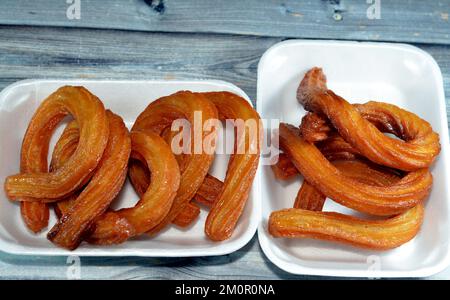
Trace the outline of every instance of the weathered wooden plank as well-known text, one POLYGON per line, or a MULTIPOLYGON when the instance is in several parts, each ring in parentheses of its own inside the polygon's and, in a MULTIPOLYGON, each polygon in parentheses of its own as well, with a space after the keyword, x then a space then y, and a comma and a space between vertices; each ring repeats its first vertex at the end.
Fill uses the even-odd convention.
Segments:
MULTIPOLYGON (((268 38, 249 36, 229 36, 210 34, 195 35, 187 34, 167 34, 139 32, 128 32, 112 30, 92 30, 3 26, 0 30, 0 88, 20 79, 31 78, 81 78, 148 79, 180 79, 184 78, 203 79, 219 79, 232 82, 242 88, 255 102, 256 96, 256 74, 259 58, 269 47, 282 40, 281 38, 268 38)), ((448 103, 450 95, 450 47, 446 46, 417 44, 417 46, 427 51, 438 61, 443 74, 448 103)))
MULTIPOLYGON (((141 258, 135 257, 113 258, 81 258, 80 279, 272 279, 276 278, 285 279, 292 279, 300 277, 291 275, 280 270, 268 261, 262 253, 255 237, 250 243, 240 250, 229 255, 221 256, 197 258, 141 258)), ((6 276, 11 279, 63 279, 68 278, 72 261, 68 261, 67 257, 34 257, 16 256, 0 253, 0 278, 6 276)))
POLYGON ((253 37, 210 35, 164 34, 150 34, 143 32, 108 31, 100 30, 70 30, 49 28, 17 27, 3 27, 0 31, 0 71, 0 87, 23 78, 68 78, 72 77, 91 78, 110 78, 121 79, 125 78, 146 79, 150 78, 167 79, 191 78, 198 79, 220 79, 232 82, 250 93, 250 98, 255 99, 256 68, 260 55, 269 47, 282 39, 253 37))
POLYGON ((443 76, 444 86, 444 90, 446 98, 447 116, 449 126, 450 128, 450 47, 443 47, 435 45, 416 45, 418 46, 432 55, 439 65, 443 76))
POLYGON ((226 1, 214 0, 197 0, 193 1, 175 0, 108 0, 73 0, 69 1, 51 0, 30 1, 24 0, 1 0, 0 5, 0 24, 54 26, 137 30, 158 32, 188 32, 221 33, 282 37, 384 41, 450 44, 450 25, 449 20, 450 0, 436 0, 432 1, 410 0, 387 1, 383 0, 312 0, 305 1, 289 0, 230 0, 226 1), (67 11, 71 3, 80 2, 79 19, 76 19, 78 10, 70 10, 67 18, 67 11), (381 19, 370 19, 368 15, 373 18, 379 10, 381 19))
MULTIPOLYGON (((74 78, 153 79, 184 79, 201 78, 226 80, 239 85, 254 101, 256 98, 256 78, 257 64, 262 53, 268 48, 282 39, 271 38, 208 34, 166 34, 109 30, 98 30, 22 27, 0 27, 0 89, 15 81, 28 78, 74 78)), ((287 274, 269 262, 262 253, 255 237, 249 245, 230 255, 206 258, 161 259, 147 258, 81 258, 81 278, 88 279, 162 278, 181 279, 269 279, 278 278, 287 279, 310 278, 287 274)), ((0 253, 0 278, 35 279, 49 278, 53 279, 66 278, 69 265, 66 257, 24 257, 0 253)), ((436 58, 443 72, 448 106, 450 103, 450 46, 418 45, 436 58)), ((449 270, 434 278, 449 278, 449 270)))

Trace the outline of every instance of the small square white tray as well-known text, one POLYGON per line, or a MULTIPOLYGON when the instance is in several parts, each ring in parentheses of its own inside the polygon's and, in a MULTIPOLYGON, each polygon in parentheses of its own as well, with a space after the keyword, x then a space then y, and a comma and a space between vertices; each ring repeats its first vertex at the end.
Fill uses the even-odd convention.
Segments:
MULTIPOLYGON (((172 226, 154 238, 143 236, 115 246, 95 246, 84 243, 77 249, 71 252, 57 247, 46 239, 46 231, 34 236, 25 226, 21 218, 19 205, 8 200, 2 188, 0 195, 0 251, 16 254, 39 255, 115 256, 177 257, 222 255, 233 252, 244 246, 255 234, 259 220, 260 210, 259 177, 258 172, 248 201, 233 235, 229 240, 220 243, 208 240, 204 233, 204 224, 207 214, 203 208, 199 219, 187 230, 182 230, 172 226)), ((152 101, 180 90, 203 91, 229 91, 237 94, 250 101, 247 95, 235 85, 221 81, 145 81, 77 80, 24 80, 16 83, 4 89, 0 94, 0 181, 3 186, 5 177, 18 172, 21 142, 29 121, 40 102, 59 87, 65 85, 83 85, 101 99, 105 106, 121 116, 130 129, 138 115, 152 101)), ((114 203, 114 207, 130 206, 137 202, 138 198, 128 181, 119 197, 114 203)), ((228 159, 226 155, 217 155, 211 173, 221 179, 224 178, 228 159)), ((61 125, 54 136, 51 145, 53 146, 62 129, 61 125)), ((53 213, 50 220, 50 227, 56 222, 53 213)))
MULTIPOLYGON (((306 41, 292 40, 277 44, 269 49, 261 58, 258 69, 257 106, 261 117, 268 119, 275 118, 281 121, 298 125, 305 112, 296 99, 296 89, 305 72, 313 66, 322 67, 328 79, 328 87, 351 102, 364 102, 370 100, 377 100, 392 103, 411 111, 430 122, 436 132, 440 134, 442 150, 432 169, 434 180, 433 188, 426 205, 425 219, 421 231, 415 239, 396 249, 383 252, 368 251, 324 241, 277 239, 271 237, 267 230, 268 217, 272 211, 292 207, 294 200, 302 179, 280 182, 275 179, 268 165, 261 168, 262 219, 258 229, 259 240, 264 253, 272 262, 285 271, 296 274, 363 277, 420 277, 429 276, 444 269, 450 263, 450 234, 449 209, 450 193, 448 128, 442 76, 438 65, 430 55, 413 46, 396 44, 323 41, 306 41)), ((351 213, 351 211, 327 199, 325 210, 337 211, 351 213)))

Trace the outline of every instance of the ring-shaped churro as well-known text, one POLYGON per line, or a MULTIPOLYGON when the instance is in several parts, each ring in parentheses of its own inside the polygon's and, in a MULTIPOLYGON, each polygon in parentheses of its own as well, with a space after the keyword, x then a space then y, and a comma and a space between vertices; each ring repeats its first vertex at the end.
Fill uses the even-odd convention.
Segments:
MULTIPOLYGON (((184 155, 185 165, 184 169, 181 174, 181 180, 177 195, 170 211, 162 221, 155 227, 151 230, 150 234, 155 234, 172 222, 176 217, 189 203, 202 183, 212 163, 214 156, 214 149, 209 149, 212 151, 204 151, 203 146, 203 141, 208 140, 214 140, 217 136, 216 128, 206 129, 205 123, 211 119, 217 119, 218 115, 215 105, 200 93, 194 93, 187 91, 182 91, 159 99, 149 104, 145 110, 139 115, 133 127, 132 131, 150 131, 155 133, 161 135, 166 128, 171 126, 173 120, 182 119, 188 121, 191 126, 190 131, 190 136, 192 141, 190 147, 190 153, 184 155), (194 128, 194 125, 200 126, 202 128, 194 128), (200 118, 195 123, 195 117, 200 118)), ((140 166, 131 167, 129 171, 131 178, 135 177, 136 167, 140 166)))
POLYGON ((386 187, 382 187, 364 184, 342 175, 324 156, 316 146, 303 140, 299 135, 299 129, 281 122, 279 130, 280 146, 289 157, 308 183, 312 185, 326 196, 343 205, 356 210, 370 214, 383 216, 399 214, 415 206, 428 196, 432 182, 432 174, 426 169, 422 169, 415 171, 409 173, 396 183, 386 187))
MULTIPOLYGON (((128 162, 131 150, 131 142, 129 133, 122 119, 118 116, 107 110, 110 132, 108 142, 102 157, 92 178, 89 183, 78 196, 73 198, 69 207, 64 209, 59 205, 62 215, 55 226, 51 229, 47 236, 49 240, 60 246, 71 250, 76 248, 81 242, 83 238, 97 219, 107 210, 110 204, 120 191, 126 178, 128 162)), ((74 123, 70 123, 64 132, 55 149, 52 161, 55 169, 62 166, 56 166, 57 161, 65 160, 64 155, 75 145, 69 141, 77 140, 79 131, 75 127, 74 123), (68 149, 65 154, 63 149, 68 149)), ((67 205, 68 200, 61 202, 67 205)))
POLYGON ((223 120, 229 119, 234 120, 237 127, 235 130, 235 141, 234 154, 230 157, 223 186, 220 195, 215 201, 208 215, 205 225, 205 233, 211 240, 220 241, 227 239, 231 236, 247 201, 259 161, 260 149, 262 142, 262 136, 263 132, 262 125, 259 115, 245 99, 229 92, 211 92, 203 94, 215 104, 218 110, 220 118, 223 120), (239 128, 237 122, 241 122, 244 128, 239 128))
POLYGON ((117 211, 109 211, 102 215, 95 223, 93 233, 88 237, 88 242, 96 244, 112 244, 121 243, 130 238, 144 233, 156 226, 166 217, 170 210, 180 184, 180 174, 178 165, 169 145, 158 135, 152 132, 146 132, 132 131, 131 136, 132 150, 131 155, 133 158, 136 154, 144 158, 151 173, 151 181, 146 191, 135 206, 130 208, 124 208, 117 211))
POLYGON ((325 115, 343 138, 367 158, 375 163, 406 171, 416 170, 430 166, 440 151, 439 136, 432 129, 429 123, 412 113, 390 104, 375 102, 369 102, 362 106, 356 107, 326 88, 326 79, 321 69, 314 68, 307 72, 297 91, 297 98, 306 110, 325 115), (400 137, 405 140, 394 139, 385 135, 372 123, 364 118, 365 113, 372 115, 379 114, 389 119, 386 121, 393 126, 400 132, 400 137))
POLYGON ((101 158, 107 143, 109 134, 109 128, 105 110, 101 101, 86 89, 82 87, 65 86, 59 89, 48 97, 38 108, 29 125, 23 141, 21 155, 21 169, 25 172, 7 177, 5 181, 5 190, 8 197, 13 200, 26 201, 38 201, 43 198, 47 201, 56 201, 72 192, 82 184, 84 179, 95 169, 101 158), (42 170, 29 170, 28 165, 29 159, 37 159, 42 165, 47 165, 47 158, 49 135, 60 121, 68 114, 72 115, 76 120, 80 128, 80 140, 73 156, 60 168, 56 172, 47 173, 42 170))
MULTIPOLYGON (((316 144, 318 148, 328 160, 332 161, 337 160, 352 160, 356 158, 361 156, 359 152, 349 144, 343 140, 340 136, 336 135, 332 135, 327 139, 322 141, 316 144)), ((280 180, 287 180, 297 176, 299 172, 290 159, 285 153, 279 153, 276 163, 272 164, 271 168, 276 178, 280 180)), ((300 131, 301 134, 301 128, 300 131)))
MULTIPOLYGON (((79 139, 79 128, 76 120, 71 120, 66 126, 63 131, 63 132, 54 147, 50 164, 49 171, 51 172, 56 170, 66 163, 74 153, 78 145, 79 139)), ((63 198, 59 201, 55 203, 54 210, 58 218, 62 217, 63 212, 67 212, 72 205, 73 205, 80 192, 83 188, 90 180, 92 176, 87 176, 79 188, 69 195, 63 198)), ((90 174, 94 176, 95 170, 90 174)))
MULTIPOLYGON (((388 186, 400 180, 399 174, 394 174, 392 170, 387 170, 377 166, 370 162, 356 159, 349 160, 343 160, 333 161, 332 163, 342 174, 342 175, 368 185, 381 186, 388 186)), ((327 197, 324 195, 305 180, 302 184, 296 197, 293 207, 309 210, 317 211, 321 211, 327 197)))
MULTIPOLYGON (((230 159, 225 180, 223 186, 214 184, 213 191, 205 192, 208 195, 216 194, 216 190, 221 188, 220 194, 214 202, 205 224, 205 232, 210 239, 219 241, 230 237, 244 208, 255 174, 258 165, 262 134, 262 130, 259 116, 256 112, 246 100, 234 94, 226 92, 212 92, 208 93, 201 93, 217 107, 218 115, 221 120, 229 119, 240 122, 243 128, 235 131, 236 135, 235 142, 235 151, 239 150, 243 153, 234 153, 230 159)), ((136 186, 146 184, 144 179, 145 173, 138 170, 134 171, 130 167, 130 177, 136 186)), ((178 222, 178 224, 188 224, 184 215, 183 222, 178 222)))

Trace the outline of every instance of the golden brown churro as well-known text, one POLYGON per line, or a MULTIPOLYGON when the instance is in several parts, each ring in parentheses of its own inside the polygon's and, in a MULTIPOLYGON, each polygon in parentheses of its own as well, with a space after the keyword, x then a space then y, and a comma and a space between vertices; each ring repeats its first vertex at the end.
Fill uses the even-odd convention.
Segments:
POLYGON ((82 87, 65 86, 59 89, 48 97, 38 108, 29 125, 22 144, 20 174, 8 177, 5 181, 5 192, 10 199, 22 201, 21 206, 22 217, 27 225, 32 231, 38 232, 48 225, 48 206, 44 203, 40 203, 39 199, 49 198, 56 199, 64 196, 79 187, 81 182, 98 163, 105 147, 108 137, 108 127, 105 110, 100 100, 82 87), (67 114, 73 115, 82 125, 83 135, 82 142, 77 153, 69 163, 57 172, 48 173, 47 157, 49 141, 56 126, 67 114))
POLYGON ((415 206, 428 196, 432 182, 432 177, 430 172, 426 169, 421 169, 409 173, 398 182, 388 187, 382 187, 364 184, 342 175, 340 171, 333 166, 314 145, 305 141, 300 137, 298 128, 282 123, 280 125, 280 145, 285 152, 291 159, 294 164, 308 182, 328 197, 341 204, 350 208, 363 212, 375 215, 385 216, 397 214, 415 206))
MULTIPOLYGON (((105 149, 109 134, 108 122, 103 104, 98 98, 82 87, 75 87, 67 86, 59 89, 45 100, 39 107, 32 119, 25 135, 21 151, 22 164, 26 164, 31 157, 44 161, 48 150, 48 139, 42 139, 41 136, 47 136, 65 116, 69 114, 73 115, 80 127, 80 141, 76 151, 69 161, 56 171, 51 173, 32 173, 36 171, 26 171, 20 174, 7 177, 5 184, 5 191, 10 199, 15 200, 21 197, 30 197, 55 201, 75 190, 98 164, 105 149)), ((21 201, 40 201, 32 198, 22 198, 21 201)))
POLYGON ((326 240, 339 242, 359 247, 377 250, 386 250, 395 248, 405 243, 414 238, 419 230, 423 220, 424 210, 423 205, 420 204, 399 215, 387 220, 380 220, 372 221, 364 220, 354 217, 333 212, 319 212, 293 208, 277 211, 272 213, 269 220, 269 231, 272 236, 276 237, 299 238, 308 238, 326 240))
MULTIPOLYGON (((368 185, 381 186, 387 186, 400 180, 400 177, 391 170, 384 169, 369 162, 358 160, 341 160, 331 162, 342 174, 342 175, 368 185)), ((316 189, 306 181, 304 181, 295 199, 294 208, 298 208, 316 211, 321 211, 326 200, 326 196, 316 189)))
POLYGON ((145 192, 139 201, 134 207, 121 209, 117 211, 107 211, 95 224, 93 233, 89 236, 88 241, 97 244, 105 244, 120 243, 131 237, 141 234, 155 227, 166 217, 170 210, 180 184, 180 174, 177 162, 170 148, 164 140, 157 134, 150 132, 131 131, 132 156, 137 153, 145 159, 152 175, 150 184, 145 192))
POLYGON ((131 142, 129 133, 122 119, 118 116, 107 110, 110 132, 108 143, 98 166, 93 177, 77 198, 72 200, 74 202, 67 211, 64 211, 58 222, 50 231, 47 236, 52 242, 62 247, 69 249, 74 249, 81 243, 83 236, 91 227, 94 223, 108 208, 112 200, 117 196, 123 185, 126 177, 127 167, 131 149, 131 142))
POLYGON ((405 171, 411 171, 430 166, 440 151, 439 137, 432 129, 429 123, 412 113, 390 104, 375 102, 370 102, 362 106, 363 112, 330 90, 326 89, 326 79, 321 69, 314 68, 307 72, 298 89, 297 94, 298 101, 303 105, 306 110, 325 115, 343 138, 367 158, 376 163, 405 171), (388 123, 398 128, 404 141, 392 138, 385 135, 374 125, 364 118, 364 113, 375 115, 380 114, 388 119, 388 123))
POLYGON ((215 200, 206 220, 205 227, 205 232, 210 239, 216 241, 221 241, 229 238, 234 229, 247 201, 259 161, 259 157, 263 131, 259 115, 245 99, 229 92, 211 92, 203 94, 217 107, 221 119, 225 119, 240 120, 246 124, 243 130, 235 130, 235 152, 231 157, 227 169, 226 175, 220 196, 215 200))
MULTIPOLYGON (((198 133, 194 133, 194 115, 197 114, 202 116, 201 128, 204 128, 204 123, 210 119, 217 119, 218 116, 216 106, 202 94, 183 91, 159 99, 151 103, 138 117, 134 125, 132 130, 137 131, 152 131, 161 136, 164 129, 170 126, 175 119, 186 119, 191 125, 191 137, 198 133)), ((174 220, 177 215, 182 211, 193 197, 203 181, 212 163, 214 157, 212 153, 207 153, 203 150, 196 154, 195 143, 191 143, 191 153, 185 155, 186 165, 181 175, 181 181, 179 189, 173 205, 168 215, 157 226, 152 229, 151 234, 155 234, 161 230, 174 220)), ((200 133, 201 140, 210 139, 214 139, 217 133, 215 128, 201 132, 200 133)), ((131 178, 135 177, 135 169, 133 166, 129 171, 131 178)), ((139 164, 135 167, 139 168, 139 164)))

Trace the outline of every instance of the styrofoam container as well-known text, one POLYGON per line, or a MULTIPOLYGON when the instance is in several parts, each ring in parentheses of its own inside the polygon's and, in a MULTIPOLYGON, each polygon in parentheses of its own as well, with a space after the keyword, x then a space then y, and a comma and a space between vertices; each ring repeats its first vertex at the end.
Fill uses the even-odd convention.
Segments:
MULTIPOLYGON (((119 245, 107 246, 96 246, 83 243, 79 248, 72 252, 57 247, 46 239, 46 232, 36 235, 28 231, 21 218, 19 204, 8 200, 2 188, 0 195, 0 251, 16 254, 39 255, 117 256, 141 256, 164 257, 205 256, 227 254, 235 251, 242 247, 252 238, 256 231, 260 214, 259 176, 257 174, 250 196, 243 213, 231 238, 222 242, 212 242, 203 234, 207 211, 202 209, 199 219, 187 229, 180 229, 173 226, 153 238, 144 235, 119 245)), ((221 81, 152 81, 70 80, 24 80, 16 83, 4 89, 0 94, 0 181, 3 185, 6 176, 18 173, 21 143, 28 124, 40 102, 59 87, 66 85, 82 85, 104 101, 105 106, 121 116, 130 129, 138 115, 151 102, 162 96, 168 95, 180 90, 188 90, 201 92, 210 91, 229 91, 237 94, 250 101, 247 95, 235 85, 221 81)), ((139 199, 128 180, 122 192, 113 204, 115 208, 132 206, 139 199)), ((227 155, 217 155, 210 173, 220 179, 224 178, 228 160, 227 155)), ((51 143, 52 148, 63 128, 62 123, 55 133, 51 143)), ((49 228, 56 220, 52 212, 49 228)))
MULTIPOLYGON (((426 205, 425 219, 420 233, 411 241, 394 250, 382 252, 364 250, 331 242, 306 239, 276 239, 270 236, 267 229, 268 219, 271 212, 279 209, 292 207, 297 192, 302 182, 301 178, 285 182, 278 181, 274 177, 269 166, 264 166, 261 170, 262 219, 258 229, 259 241, 266 256, 276 265, 287 272, 298 274, 363 277, 424 277, 439 272, 449 265, 450 257, 449 232, 450 228, 449 213, 450 189, 448 128, 442 75, 436 62, 430 55, 415 47, 401 44, 371 43, 325 41, 307 41, 291 40, 274 45, 261 58, 258 68, 257 107, 262 118, 277 118, 284 122, 298 125, 305 112, 296 99, 296 90, 306 71, 315 66, 322 67, 328 79, 328 87, 352 103, 361 103, 370 100, 377 100, 394 104, 413 112, 430 122, 435 131, 440 135, 442 150, 431 170, 434 178, 433 188, 426 205)), ((335 203, 331 200, 327 200, 324 210, 354 214, 354 212, 335 203)))

